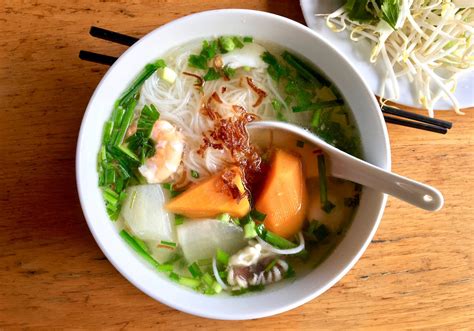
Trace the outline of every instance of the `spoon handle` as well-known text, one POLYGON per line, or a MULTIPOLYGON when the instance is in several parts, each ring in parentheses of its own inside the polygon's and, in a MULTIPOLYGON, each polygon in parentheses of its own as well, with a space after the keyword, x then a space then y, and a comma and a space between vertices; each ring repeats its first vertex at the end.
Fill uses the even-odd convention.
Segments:
POLYGON ((352 156, 342 158, 336 153, 331 156, 329 167, 330 174, 336 177, 349 180, 372 188, 398 198, 423 209, 430 211, 438 211, 443 205, 444 199, 441 193, 436 189, 430 186, 387 171, 352 156), (369 172, 367 168, 371 168, 369 172))

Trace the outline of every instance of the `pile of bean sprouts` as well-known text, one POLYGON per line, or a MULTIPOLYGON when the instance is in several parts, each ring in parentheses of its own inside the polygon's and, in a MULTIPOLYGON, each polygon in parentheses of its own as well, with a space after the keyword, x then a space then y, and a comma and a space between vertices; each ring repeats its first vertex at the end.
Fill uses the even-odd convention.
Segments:
MULTIPOLYGON (((389 100, 396 101, 400 96, 398 78, 406 76, 416 89, 418 103, 428 110, 429 116, 434 117, 434 108, 437 101, 443 97, 448 99, 456 113, 462 114, 458 101, 454 95, 458 75, 472 69, 474 65, 473 47, 474 21, 474 0, 401 0, 400 14, 394 29, 381 19, 378 23, 362 23, 351 20, 343 7, 326 16, 326 22, 328 27, 337 33, 349 28, 351 40, 356 41, 364 39, 369 41, 372 47, 370 62, 375 63, 379 57, 383 62, 386 74, 384 78, 380 96, 383 102, 389 100), (390 96, 386 93, 390 87, 390 96)), ((376 12, 380 10, 374 0, 369 0, 376 12)))

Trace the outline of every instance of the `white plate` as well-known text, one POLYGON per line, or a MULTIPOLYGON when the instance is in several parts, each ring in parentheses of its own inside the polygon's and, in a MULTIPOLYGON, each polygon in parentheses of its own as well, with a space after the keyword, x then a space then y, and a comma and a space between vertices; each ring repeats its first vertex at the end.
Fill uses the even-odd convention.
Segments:
MULTIPOLYGON (((315 16, 315 14, 321 14, 330 13, 339 8, 343 1, 339 0, 300 0, 300 4, 308 27, 320 33, 329 43, 343 54, 351 64, 357 68, 375 94, 380 95, 381 81, 384 75, 384 71, 380 61, 377 61, 375 65, 369 62, 370 46, 368 42, 364 40, 355 43, 348 38, 348 31, 337 33, 332 31, 326 26, 324 18, 315 16)), ((474 107, 474 70, 471 71, 459 76, 458 83, 455 95, 459 102, 461 108, 474 107)), ((421 108, 421 105, 417 101, 415 93, 413 93, 412 86, 406 77, 399 78, 400 96, 398 103, 412 107, 421 108)), ((435 109, 452 109, 451 103, 441 98, 435 105, 435 109)))

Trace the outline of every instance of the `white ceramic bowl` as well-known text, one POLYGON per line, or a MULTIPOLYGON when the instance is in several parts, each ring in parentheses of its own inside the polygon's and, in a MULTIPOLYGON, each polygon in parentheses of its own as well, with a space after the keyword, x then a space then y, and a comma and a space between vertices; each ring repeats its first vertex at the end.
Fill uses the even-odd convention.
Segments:
POLYGON ((109 118, 115 101, 146 64, 158 58, 174 47, 199 38, 208 38, 218 35, 251 35, 258 39, 274 42, 296 51, 315 63, 339 88, 353 111, 360 130, 365 160, 385 169, 390 169, 390 154, 388 136, 383 118, 373 95, 364 81, 346 59, 313 31, 302 25, 286 18, 263 12, 231 9, 204 12, 184 17, 167 24, 149 33, 124 53, 109 70, 99 84, 91 98, 83 119, 77 146, 76 166, 78 190, 82 208, 92 234, 105 255, 121 274, 137 287, 153 298, 169 306, 191 314, 214 319, 253 319, 272 315, 292 309, 320 295, 343 277, 356 262, 369 244, 379 224, 387 198, 381 193, 365 188, 353 223, 342 242, 324 263, 307 275, 269 287, 264 291, 236 297, 224 295, 214 296, 205 296, 171 282, 163 275, 155 271, 135 254, 120 237, 106 213, 100 190, 97 185, 96 159, 101 141, 103 124, 109 118))

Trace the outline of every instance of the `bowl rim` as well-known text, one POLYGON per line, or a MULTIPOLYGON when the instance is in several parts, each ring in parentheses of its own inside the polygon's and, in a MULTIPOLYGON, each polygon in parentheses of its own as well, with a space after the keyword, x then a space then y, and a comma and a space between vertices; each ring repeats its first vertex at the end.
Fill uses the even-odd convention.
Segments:
MULTIPOLYGON (((125 56, 133 49, 137 47, 163 28, 169 29, 177 25, 181 25, 200 16, 225 14, 240 15, 250 15, 263 17, 289 25, 303 32, 311 34, 313 38, 318 39, 323 44, 343 59, 360 79, 364 89, 370 92, 370 97, 374 103, 378 105, 375 97, 364 79, 344 55, 330 45, 328 41, 317 33, 304 25, 283 16, 256 10, 238 9, 219 9, 200 12, 184 16, 162 25, 152 30, 124 52, 107 71, 98 84, 90 99, 82 120, 77 143, 76 154, 76 182, 81 208, 89 228, 96 242, 108 260, 121 275, 143 292, 154 299, 172 308, 197 316, 214 319, 227 320, 243 320, 259 318, 275 315, 298 307, 322 294, 340 280, 355 264, 367 248, 379 226, 386 204, 387 196, 383 194, 375 221, 370 233, 355 256, 341 271, 322 287, 318 290, 310 293, 291 303, 285 304, 278 308, 273 308, 255 313, 242 313, 238 316, 231 314, 223 314, 219 312, 210 312, 178 302, 151 292, 141 283, 135 280, 130 270, 121 267, 113 257, 97 232, 87 206, 86 197, 81 178, 81 147, 85 138, 85 124, 92 111, 92 104, 102 86, 109 76, 122 61, 125 56)), ((385 159, 385 169, 390 170, 391 166, 391 153, 388 132, 382 114, 378 112, 378 119, 381 125, 386 152, 385 159)))

